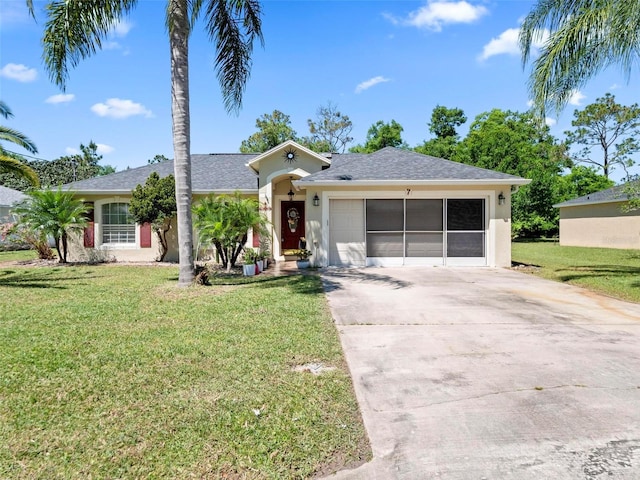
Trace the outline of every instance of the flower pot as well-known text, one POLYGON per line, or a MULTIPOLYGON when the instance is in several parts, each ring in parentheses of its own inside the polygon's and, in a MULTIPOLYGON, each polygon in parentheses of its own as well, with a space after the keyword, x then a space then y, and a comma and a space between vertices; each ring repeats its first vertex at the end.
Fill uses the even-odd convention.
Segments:
POLYGON ((306 269, 310 267, 310 260, 306 259, 304 260, 298 260, 296 261, 298 269, 306 269))
POLYGON ((260 273, 264 271, 264 261, 262 260, 258 260, 256 261, 257 269, 257 273, 260 273))
POLYGON ((246 276, 254 276, 255 274, 255 270, 256 268, 254 264, 246 264, 244 265, 243 266, 243 275, 246 276))

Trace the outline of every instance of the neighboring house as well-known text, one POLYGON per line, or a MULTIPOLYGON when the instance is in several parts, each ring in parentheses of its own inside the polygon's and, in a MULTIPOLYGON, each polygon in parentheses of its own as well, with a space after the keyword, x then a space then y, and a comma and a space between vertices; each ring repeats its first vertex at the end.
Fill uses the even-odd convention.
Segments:
MULTIPOLYGON (((298 247, 300 238, 305 237, 315 266, 344 265, 470 265, 511 266, 511 189, 530 182, 526 179, 390 147, 371 154, 317 154, 291 140, 261 154, 226 154, 192 155, 192 186, 194 202, 208 194, 230 194, 236 191, 259 199, 261 211, 271 224, 271 253, 277 261, 285 259, 298 247)), ((173 173, 173 162, 167 161, 65 185, 95 207, 92 222, 74 253, 79 257, 86 255, 86 249, 107 250, 119 260, 153 260, 157 255, 158 248, 148 226, 134 225, 127 213, 131 190, 138 184, 144 183, 151 172, 156 171, 162 176, 173 173)), ((175 228, 169 242, 168 261, 177 261, 175 228)), ((260 242, 250 234, 249 244, 257 246, 260 242)))
POLYGON ((19 191, 2 186, 0 186, 0 224, 13 223, 14 219, 10 212, 13 205, 27 199, 26 195, 19 191))
POLYGON ((568 246, 603 247, 607 248, 640 249, 640 211, 623 212, 622 207, 629 200, 625 190, 626 185, 620 185, 554 205, 560 211, 560 244, 568 246))
POLYGON ((0 186, 0 248, 6 248, 11 244, 7 238, 3 238, 3 230, 2 225, 9 224, 16 222, 11 212, 13 205, 22 201, 28 197, 26 195, 19 191, 2 186, 0 186))

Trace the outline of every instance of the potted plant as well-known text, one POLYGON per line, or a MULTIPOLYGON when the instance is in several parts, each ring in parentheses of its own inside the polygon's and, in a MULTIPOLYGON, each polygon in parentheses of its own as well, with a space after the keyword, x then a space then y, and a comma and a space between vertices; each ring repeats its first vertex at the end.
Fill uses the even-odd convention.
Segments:
POLYGON ((310 267, 310 262, 309 258, 312 254, 310 250, 304 249, 299 249, 294 252, 298 259, 296 262, 299 269, 305 269, 310 267))
POLYGON ((243 273, 244 276, 252 276, 256 274, 256 251, 252 248, 246 248, 244 252, 244 256, 243 273))
POLYGON ((262 262, 263 271, 264 269, 265 271, 268 267, 268 261, 270 253, 269 251, 265 249, 261 249, 259 255, 259 257, 262 262))

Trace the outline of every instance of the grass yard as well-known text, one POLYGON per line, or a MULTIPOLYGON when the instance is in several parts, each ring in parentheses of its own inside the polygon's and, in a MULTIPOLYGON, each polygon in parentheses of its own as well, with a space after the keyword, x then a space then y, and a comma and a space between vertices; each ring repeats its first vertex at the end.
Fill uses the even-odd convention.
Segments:
POLYGON ((369 459, 370 452, 337 334, 316 276, 268 277, 221 279, 213 286, 177 289, 177 268, 150 266, 123 266, 116 265, 55 267, 1 266, 0 274, 0 478, 25 479, 84 478, 190 478, 277 479, 314 477, 369 459), (292 369, 312 361, 337 368, 317 376, 292 369))
POLYGON ((513 242, 512 247, 512 261, 539 267, 526 270, 544 278, 568 283, 587 288, 600 293, 635 302, 640 302, 640 250, 627 250, 561 246, 555 242, 534 241, 530 242, 513 242))
POLYGON ((6 262, 21 261, 28 261, 33 260, 37 258, 37 254, 35 250, 17 250, 13 251, 0 251, 0 263, 6 262))

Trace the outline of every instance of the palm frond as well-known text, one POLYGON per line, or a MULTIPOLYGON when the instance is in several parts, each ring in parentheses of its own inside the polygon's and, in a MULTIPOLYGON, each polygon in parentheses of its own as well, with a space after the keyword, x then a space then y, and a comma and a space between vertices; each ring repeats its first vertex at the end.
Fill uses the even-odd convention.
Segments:
POLYGON ((31 153, 37 153, 37 148, 33 141, 32 141, 22 133, 18 131, 4 126, 0 126, 0 141, 8 141, 15 144, 20 146, 25 149, 31 153))
POLYGON ((55 0, 46 5, 47 19, 43 39, 45 65, 51 79, 64 90, 69 76, 69 68, 76 67, 79 61, 92 55, 102 47, 102 42, 113 28, 136 4, 138 0, 94 0, 86 2, 63 0, 55 0))
POLYGON ((17 159, 4 154, 0 153, 0 172, 13 173, 27 180, 35 187, 39 187, 40 183, 37 173, 31 168, 17 159))
POLYGON ((236 0, 231 2, 226 0, 210 0, 207 5, 206 15, 207 23, 206 29, 216 48, 215 68, 217 72, 217 77, 221 86, 223 101, 228 112, 233 111, 237 112, 241 106, 243 94, 249 77, 252 64, 251 57, 254 42, 257 38, 263 45, 264 41, 261 29, 261 6, 256 0, 236 0))
POLYGON ((575 90, 585 85, 594 75, 613 65, 620 65, 628 76, 640 57, 640 0, 613 1, 607 0, 540 0, 525 19, 521 28, 519 40, 524 65, 532 58, 535 44, 541 39, 542 32, 548 29, 550 33, 539 57, 535 60, 529 83, 529 88, 535 108, 542 113, 547 109, 562 110, 575 90))
POLYGON ((12 112, 6 103, 2 101, 0 101, 0 115, 6 119, 13 117, 13 113, 12 112))

